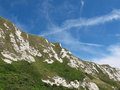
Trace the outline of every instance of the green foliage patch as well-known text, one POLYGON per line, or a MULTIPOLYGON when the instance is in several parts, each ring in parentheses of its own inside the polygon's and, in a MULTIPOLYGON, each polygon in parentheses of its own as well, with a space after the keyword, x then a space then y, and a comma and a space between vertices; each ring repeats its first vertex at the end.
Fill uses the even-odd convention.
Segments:
MULTIPOLYGON (((43 83, 41 80, 42 78, 47 79, 46 76, 44 76, 47 73, 49 72, 49 76, 50 74, 51 76, 54 72, 54 74, 63 76, 69 80, 67 81, 71 80, 75 80, 77 79, 81 80, 81 77, 77 77, 77 75, 78 74, 79 74, 81 75, 78 75, 78 76, 82 75, 83 74, 78 73, 78 72, 77 70, 73 71, 75 69, 72 69, 68 66, 66 66, 63 67, 61 63, 57 62, 52 65, 52 64, 50 65, 44 62, 38 61, 34 63, 29 63, 26 61, 21 61, 13 62, 12 64, 8 64, 4 62, 1 59, 0 62, 0 90, 30 90, 71 90, 73 89, 69 89, 62 86, 58 86, 54 85, 52 86, 48 84, 43 83), (73 73, 77 73, 76 75, 73 73), (73 79, 73 75, 75 76, 73 79), (67 70, 70 69, 70 71, 67 70), (46 71, 46 73, 45 73, 45 69, 46 71), (65 67, 65 70, 64 68, 65 67), (68 74, 70 75, 67 75, 68 74)), ((73 90, 75 90, 74 88, 73 90)))

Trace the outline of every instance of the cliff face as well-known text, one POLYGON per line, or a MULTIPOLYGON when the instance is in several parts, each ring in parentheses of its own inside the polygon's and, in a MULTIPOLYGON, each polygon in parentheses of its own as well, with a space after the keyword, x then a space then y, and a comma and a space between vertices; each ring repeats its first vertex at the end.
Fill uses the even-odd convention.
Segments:
POLYGON ((36 89, 49 90, 56 88, 61 90, 60 87, 64 90, 68 89, 89 90, 118 90, 120 87, 120 69, 115 68, 111 67, 108 65, 101 65, 90 62, 84 61, 72 55, 72 53, 67 50, 66 49, 61 47, 62 46, 58 43, 52 43, 50 42, 46 39, 42 37, 28 34, 20 30, 13 24, 10 21, 0 17, 0 59, 1 57, 0 64, 0 70, 0 88, 6 88, 13 87, 16 85, 20 88, 32 89, 32 88, 36 89), (21 74, 25 74, 26 79, 28 80, 23 80, 22 84, 18 84, 20 83, 19 79, 21 78, 23 79, 22 75, 21 74), (14 80, 10 82, 7 80, 10 79, 14 77, 16 74, 16 78, 12 79, 14 80), (31 87, 31 82, 35 82, 33 83, 31 87), (4 82, 1 80, 5 79, 4 82), (34 77, 39 77, 37 78, 32 78, 34 77), (12 70, 10 69, 8 68, 12 68, 12 70), (17 75, 19 74, 22 76, 17 75))

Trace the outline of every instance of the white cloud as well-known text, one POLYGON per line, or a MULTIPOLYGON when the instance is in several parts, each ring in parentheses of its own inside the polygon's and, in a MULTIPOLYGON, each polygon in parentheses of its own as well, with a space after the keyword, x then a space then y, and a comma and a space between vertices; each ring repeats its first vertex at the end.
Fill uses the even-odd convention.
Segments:
POLYGON ((42 34, 42 36, 46 36, 57 33, 62 31, 69 30, 72 28, 74 28, 86 26, 91 26, 105 23, 106 22, 110 22, 111 21, 120 19, 120 10, 113 10, 112 12, 106 15, 105 15, 99 17, 87 19, 79 18, 80 19, 76 19, 66 20, 65 23, 64 21, 62 25, 58 27, 59 26, 55 27, 58 29, 56 30, 55 30, 51 32, 49 32, 42 34))
POLYGON ((99 64, 108 64, 114 67, 120 68, 120 44, 115 44, 117 45, 112 45, 108 48, 109 54, 108 53, 105 57, 101 58, 98 58, 94 59, 94 63, 95 62, 99 64))
POLYGON ((84 5, 84 0, 81 0, 81 4, 83 8, 84 5))
POLYGON ((80 12, 80 16, 81 16, 83 8, 85 3, 84 0, 81 0, 81 5, 80 12))
POLYGON ((115 36, 120 37, 120 34, 116 34, 115 36))
MULTIPOLYGON (((86 42, 80 42, 77 38, 75 38, 68 31, 65 30, 65 31, 59 32, 61 29, 57 26, 55 24, 52 24, 52 26, 49 26, 48 28, 51 29, 49 31, 52 31, 52 32, 50 32, 49 34, 53 34, 52 37, 54 37, 54 39, 55 41, 58 41, 70 46, 70 45, 73 45, 73 47, 84 45, 83 46, 102 47, 103 45, 100 45, 100 44, 95 44, 95 43, 86 43, 86 42), (56 33, 56 32, 59 32, 59 33, 56 33), (54 34, 53 33, 54 33, 54 34)), ((44 35, 40 35, 40 36, 47 36, 48 33, 45 34, 44 35)), ((49 37, 49 36, 48 37, 49 37)), ((50 37, 51 37, 51 36, 50 37)))
MULTIPOLYGON (((94 54, 95 56, 96 52, 96 48, 99 48, 103 46, 101 45, 92 43, 88 43, 82 42, 78 39, 73 37, 71 33, 67 31, 64 31, 60 32, 46 37, 51 41, 60 42, 64 47, 65 48, 71 51, 71 52, 79 57, 81 57, 81 53, 82 53, 85 52, 83 53, 94 54)), ((53 30, 57 30, 57 28, 53 28, 55 29, 51 29, 53 30)), ((97 53, 99 52, 98 50, 97 53)))
MULTIPOLYGON (((93 54, 95 55, 101 52, 101 50, 100 52, 98 48, 97 50, 98 50, 96 53, 96 48, 99 47, 103 46, 102 45, 91 43, 82 42, 76 38, 73 37, 70 32, 67 32, 73 28, 77 28, 75 29, 83 27, 96 25, 101 24, 105 24, 103 23, 109 22, 115 20, 119 20, 120 18, 120 10, 114 10, 110 13, 99 17, 96 17, 88 19, 81 18, 68 20, 64 21, 60 26, 56 26, 58 25, 54 24, 51 22, 53 24, 49 24, 47 28, 48 28, 48 30, 44 32, 47 32, 42 34, 39 36, 44 36, 50 39, 51 38, 52 38, 51 42, 52 41, 62 42, 60 43, 64 44, 64 46, 68 47, 69 50, 80 52, 84 52, 82 51, 89 53, 93 55, 93 54)), ((84 7, 84 3, 83 3, 84 1, 82 0, 81 2, 83 5, 84 7)), ((107 59, 107 56, 106 57, 107 59)))
POLYGON ((97 47, 101 47, 104 46, 100 44, 88 43, 80 42, 81 45, 93 46, 97 47))

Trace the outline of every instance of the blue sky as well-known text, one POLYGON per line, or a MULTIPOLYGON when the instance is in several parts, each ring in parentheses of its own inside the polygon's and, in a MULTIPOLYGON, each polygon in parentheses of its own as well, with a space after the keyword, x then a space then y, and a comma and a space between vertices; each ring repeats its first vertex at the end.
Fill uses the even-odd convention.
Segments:
POLYGON ((28 33, 43 36, 52 42, 60 42, 62 45, 62 47, 66 48, 70 51, 76 56, 82 59, 95 62, 101 64, 108 64, 115 67, 119 67, 120 69, 120 0, 0 0, 0 16, 6 18, 10 20, 18 27, 28 33))

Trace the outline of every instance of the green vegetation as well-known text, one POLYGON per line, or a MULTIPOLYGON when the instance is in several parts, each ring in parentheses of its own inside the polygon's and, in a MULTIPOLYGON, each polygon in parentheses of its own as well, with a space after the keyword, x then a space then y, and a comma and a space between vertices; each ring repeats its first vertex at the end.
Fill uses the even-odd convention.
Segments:
POLYGON ((66 64, 68 63, 63 62, 65 63, 61 63, 57 61, 56 61, 52 64, 47 64, 45 61, 44 63, 39 61, 38 59, 36 62, 37 66, 35 67, 39 67, 40 65, 44 65, 42 66, 51 72, 49 73, 53 72, 57 74, 56 75, 60 76, 65 78, 66 80, 71 81, 77 80, 82 81, 85 76, 85 74, 81 71, 74 69, 76 68, 71 68, 71 67, 66 64))
POLYGON ((88 78, 92 80, 95 79, 92 75, 85 73, 85 74, 88 78))
MULTIPOLYGON (((49 85, 42 82, 41 80, 42 78, 47 79, 46 75, 55 75, 55 74, 60 76, 63 77, 69 81, 72 80, 77 80, 75 79, 81 80, 84 76, 84 74, 68 66, 63 64, 64 65, 60 64, 62 63, 56 62, 55 63, 50 65, 44 62, 41 62, 40 60, 34 63, 29 63, 25 61, 21 61, 13 62, 12 64, 8 64, 4 62, 1 59, 0 62, 0 89, 7 90, 17 90, 15 89, 20 90, 71 90, 69 89, 68 89, 62 86, 57 87, 56 85, 53 85, 53 87, 49 85)), ((74 88, 73 90, 75 90, 74 88)))
MULTIPOLYGON (((113 79, 109 79, 109 76, 108 75, 103 73, 98 67, 96 67, 99 72, 100 73, 97 73, 98 76, 100 80, 104 82, 105 83, 106 83, 111 86, 113 86, 117 88, 120 88, 120 82, 114 81, 113 79)), ((103 90, 104 90, 104 89, 103 88, 103 90)))
POLYGON ((96 82, 96 84, 99 88, 101 90, 113 90, 113 88, 111 87, 112 86, 104 82, 99 79, 94 79, 92 80, 95 84, 96 82))
POLYGON ((87 89, 85 90, 89 90, 88 87, 84 87, 87 89))

